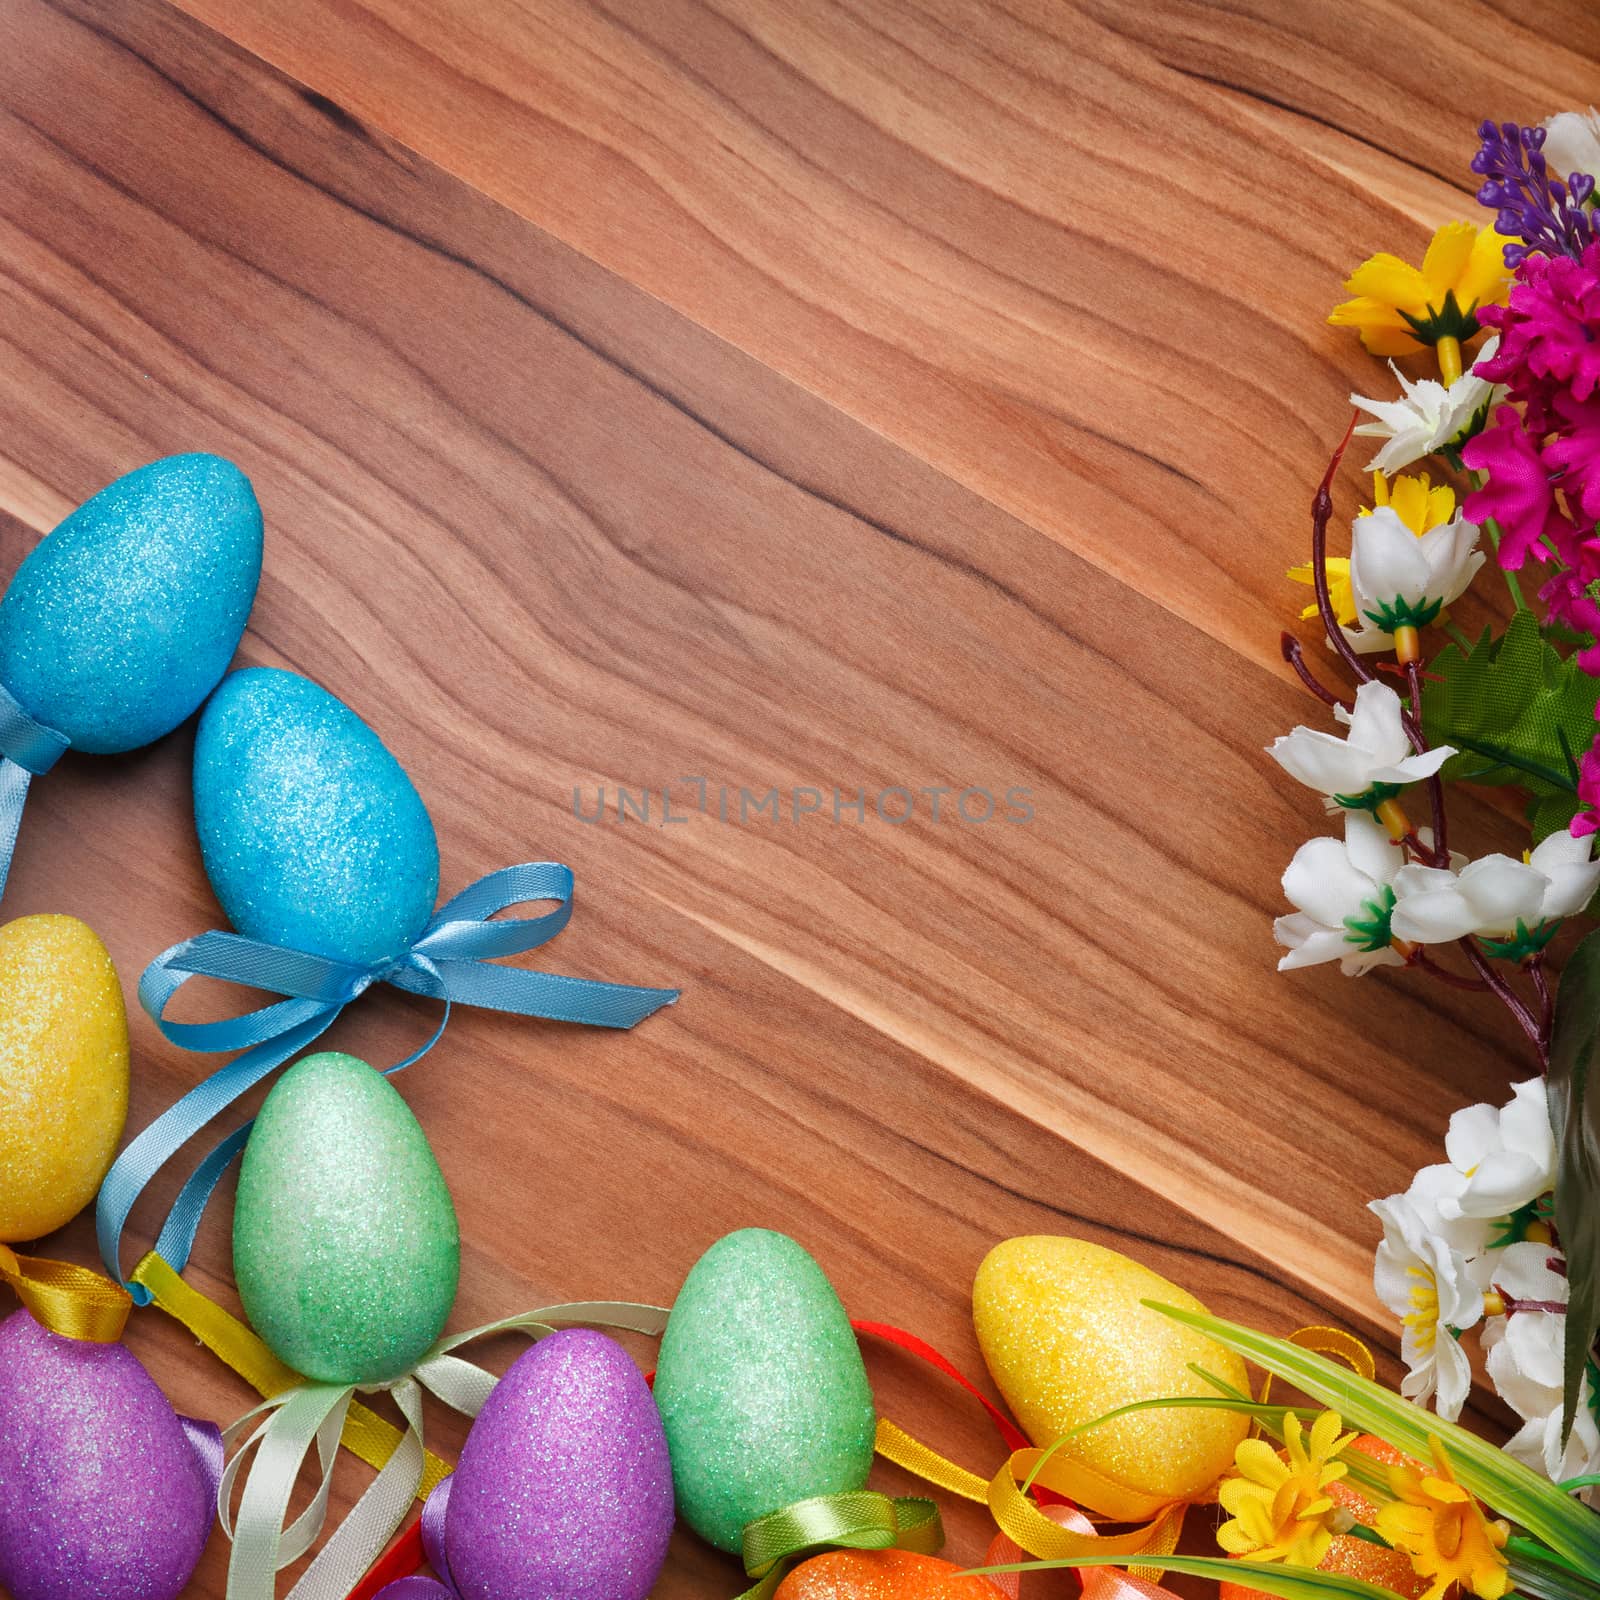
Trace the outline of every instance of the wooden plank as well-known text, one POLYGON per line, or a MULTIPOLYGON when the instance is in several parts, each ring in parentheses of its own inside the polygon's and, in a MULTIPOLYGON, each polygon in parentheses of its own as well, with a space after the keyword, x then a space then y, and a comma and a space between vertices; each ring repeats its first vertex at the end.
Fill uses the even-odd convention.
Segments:
POLYGON ((1467 164, 1479 115, 1536 117, 1592 98, 1595 21, 1570 4, 1510 18, 1478 4, 1410 16, 1375 0, 1329 8, 1302 0, 1261 0, 1244 10, 1171 0, 1151 5, 975 0, 532 0, 512 7, 437 0, 179 0, 182 5, 370 124, 386 131, 1243 653, 1274 659, 1284 565, 1302 557, 1298 511, 1347 415, 1346 395, 1384 380, 1347 334, 1322 325, 1345 274, 1372 249, 1420 253, 1428 225, 1476 212, 1467 164))
MULTIPOLYGON (((1226 1312, 1272 1327, 1332 1319, 1386 1339, 1366 1286, 1373 1232, 1362 1206, 1433 1155, 1448 1112, 1524 1070, 1508 1027, 1469 998, 1385 980, 1276 979, 1268 931, 1282 862, 1316 822, 1314 801, 1284 791, 1258 746, 1305 711, 1295 692, 1223 640, 1266 619, 1266 591, 1215 627, 1105 568, 817 394, 157 1, 0 0, 0 330, 9 381, 0 392, 0 565, 7 571, 61 510, 141 459, 177 448, 218 448, 252 474, 269 517, 268 569, 244 657, 308 671, 371 719, 415 776, 441 828, 447 888, 518 858, 563 858, 578 871, 581 908, 548 963, 571 973, 685 984, 681 1005, 626 1037, 459 1015, 434 1056, 401 1080, 453 1183, 468 1247, 457 1319, 464 1326, 559 1297, 668 1298, 699 1249, 735 1225, 780 1225, 814 1248, 856 1313, 904 1322, 975 1367, 965 1296, 985 1249, 1019 1231, 1070 1231, 1128 1247, 1226 1312), (572 794, 670 789, 687 811, 695 773, 717 790, 1028 788, 1031 822, 807 818, 584 823, 572 794)), ((69 910, 100 928, 129 983, 160 948, 217 921, 187 822, 188 734, 129 760, 70 759, 37 788, 5 911, 69 910)), ((873 1357, 887 1411, 976 1464, 995 1461, 979 1419, 895 1359, 873 1357)), ((246 1399, 171 1327, 142 1316, 130 1337, 182 1408, 227 1419, 246 1399)), ((402 1057, 431 1023, 425 1003, 382 994, 341 1021, 331 1041, 381 1062, 402 1057)), ((135 1128, 202 1073, 138 1018, 135 1128)), ((683 1540, 659 1592, 670 1600, 734 1582, 732 1568, 683 1540)), ((226 1299, 226 1204, 201 1237, 199 1280, 226 1299)), ((955 1512, 956 1555, 981 1554, 982 1520, 955 1512)), ((194 1593, 220 1595, 224 1554, 215 1541, 194 1593)), ((86 1223, 60 1245, 88 1259, 86 1223)), ((346 1464, 340 1506, 363 1479, 346 1464)))

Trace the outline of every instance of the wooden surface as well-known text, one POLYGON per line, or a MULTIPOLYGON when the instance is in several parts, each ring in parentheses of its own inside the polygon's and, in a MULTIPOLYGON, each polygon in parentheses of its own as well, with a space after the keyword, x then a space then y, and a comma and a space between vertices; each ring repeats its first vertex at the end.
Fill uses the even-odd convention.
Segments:
MULTIPOLYGON (((901 1322, 976 1368, 966 1297, 985 1249, 1018 1232, 1071 1232, 1132 1252, 1229 1314, 1278 1331, 1315 1319, 1396 1343, 1370 1295, 1371 1200, 1437 1156, 1448 1113, 1529 1070, 1508 1024, 1479 1001, 1402 976, 1275 975, 1269 927, 1284 862, 1320 819, 1260 748, 1313 710, 1276 661, 1276 634, 1304 598, 1281 574, 1305 553, 1308 498, 1356 388, 1384 382, 1351 339, 1321 324, 1345 270, 1377 247, 1417 253, 1431 224, 1473 211, 1466 165, 1479 115, 1532 117, 1591 99, 1600 20, 1577 5, 1398 7, 1037 0, 632 0, 0 0, 0 571, 103 482, 158 453, 212 448, 251 474, 268 517, 267 570, 242 658, 306 671, 370 719, 413 774, 439 825, 447 889, 516 859, 559 858, 577 870, 580 909, 547 963, 568 973, 683 985, 683 1002, 628 1036, 458 1014, 443 1045, 401 1081, 453 1185, 466 1243, 457 1325, 568 1297, 668 1301, 699 1251, 734 1226, 779 1226, 814 1250, 856 1315, 901 1322), (693 774, 730 789, 1028 788, 1031 823, 844 820, 584 824, 572 790, 660 788, 693 774)), ((218 922, 189 824, 189 730, 132 759, 70 758, 34 792, 5 912, 72 911, 102 932, 128 984, 165 945, 218 922)), ((976 1410, 917 1369, 870 1352, 884 1410, 978 1467, 997 1458, 976 1410)), ((128 1337, 181 1409, 228 1421, 251 1397, 153 1312, 128 1337)), ((332 1040, 378 1062, 399 1059, 431 1025, 428 1005, 384 991, 345 1016, 332 1040)), ((215 1064, 175 1053, 137 1016, 134 1130, 215 1064)), ((735 1567, 681 1535, 660 1596, 734 1594, 735 1567)), ((225 1199, 202 1233, 196 1281, 228 1300, 225 1199)), ((1470 800, 1456 811, 1467 844, 1496 836, 1495 810, 1470 800)), ((953 1554, 981 1555, 982 1519, 955 1509, 953 1554)), ((191 1593, 220 1595, 226 1546, 216 1537, 191 1593)), ((367 1478, 347 1457, 335 1499, 342 1509, 367 1478)), ((53 1252, 91 1257, 81 1220, 53 1252)))

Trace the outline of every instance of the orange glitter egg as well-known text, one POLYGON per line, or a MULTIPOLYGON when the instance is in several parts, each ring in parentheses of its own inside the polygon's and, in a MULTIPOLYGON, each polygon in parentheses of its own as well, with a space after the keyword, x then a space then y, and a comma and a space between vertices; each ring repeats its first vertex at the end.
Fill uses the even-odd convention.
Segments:
MULTIPOLYGON (((1405 1554, 1350 1535, 1336 1535, 1317 1571, 1354 1578, 1391 1591, 1407 1600, 1417 1600, 1428 1587, 1428 1581, 1417 1574, 1405 1554)), ((1348 1478, 1329 1487, 1332 1499, 1367 1524, 1375 1514, 1376 1507, 1348 1478)), ((1385 1465, 1399 1465, 1407 1459, 1398 1449, 1373 1435, 1361 1435, 1348 1449, 1358 1451, 1385 1465)), ((1242 1584, 1222 1583, 1219 1587, 1219 1600, 1269 1600, 1260 1592, 1242 1584)))
POLYGON ((786 1577, 777 1590, 773 1600, 996 1600, 1001 1592, 984 1578, 964 1577, 962 1568, 945 1560, 898 1550, 866 1552, 836 1551, 809 1558, 786 1577))

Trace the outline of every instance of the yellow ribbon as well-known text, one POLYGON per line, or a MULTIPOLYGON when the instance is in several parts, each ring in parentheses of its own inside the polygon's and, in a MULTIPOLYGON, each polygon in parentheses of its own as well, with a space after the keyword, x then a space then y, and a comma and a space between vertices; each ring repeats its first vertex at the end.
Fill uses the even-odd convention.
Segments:
POLYGON ((4 1244, 0 1244, 0 1280, 9 1285, 33 1318, 49 1332, 75 1340, 110 1344, 120 1340, 133 1303, 126 1292, 108 1279, 84 1267, 65 1262, 20 1256, 4 1244))
POLYGON ((999 1529, 1019 1547, 1039 1559, 1061 1560, 1089 1554, 1166 1555, 1176 1548, 1188 1504, 1158 1502, 1145 1525, 1115 1535, 1083 1534, 1054 1522, 1023 1490, 1021 1485, 1035 1472, 1032 1482, 1090 1508, 1111 1521, 1131 1520, 1122 1511, 1134 1498, 1125 1490, 1115 1498, 1116 1509, 1094 1501, 1108 1479, 1059 1454, 1044 1459, 1044 1451, 1030 1448, 1013 1453, 990 1481, 970 1473, 885 1419, 879 1421, 876 1448, 884 1458, 947 1491, 988 1506, 999 1529))
MULTIPOLYGON (((277 1359, 247 1326, 184 1281, 163 1258, 151 1251, 137 1265, 130 1279, 149 1292, 155 1305, 178 1321, 266 1398, 271 1399, 305 1383, 302 1376, 277 1359)), ((343 1445, 366 1463, 381 1471, 400 1447, 406 1434, 356 1400, 350 1404, 341 1435, 343 1445)), ((433 1452, 424 1452, 424 1467, 414 1498, 424 1500, 452 1468, 433 1452)))
MULTIPOLYGON (((1156 1558, 1128 1568, 1135 1575, 1155 1581, 1164 1571, 1156 1562, 1176 1549, 1189 1505, 1215 1498, 1213 1490, 1193 1501, 1165 1502, 1122 1486, 1062 1452, 1049 1454, 1037 1448, 1015 1451, 988 1482, 944 1457, 887 1420, 879 1420, 876 1445, 879 1455, 950 1493, 988 1505, 999 1530, 1016 1545, 1039 1560, 1069 1562, 1081 1556, 1121 1554, 1156 1558), (1053 1491, 1108 1522, 1142 1524, 1120 1533, 1081 1532, 1056 1522, 1023 1491, 1024 1482, 1053 1491)), ((1343 1361, 1363 1377, 1372 1379, 1375 1368, 1371 1353, 1359 1339, 1336 1328, 1314 1326, 1301 1329, 1289 1337, 1293 1344, 1343 1361)), ((1260 1393, 1260 1403, 1267 1403, 1272 1380, 1269 1374, 1260 1393)))

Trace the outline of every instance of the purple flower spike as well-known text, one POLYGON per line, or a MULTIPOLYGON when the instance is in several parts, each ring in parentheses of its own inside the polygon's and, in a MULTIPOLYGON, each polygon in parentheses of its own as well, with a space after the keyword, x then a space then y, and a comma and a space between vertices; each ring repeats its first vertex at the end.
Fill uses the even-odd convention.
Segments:
POLYGON ((1593 176, 1571 173, 1565 182, 1550 175, 1543 151, 1546 135, 1544 127, 1485 121, 1479 126, 1480 148, 1470 161, 1471 170, 1485 178, 1476 196, 1481 204, 1496 211, 1495 229, 1515 241, 1505 246, 1504 260, 1514 271, 1533 253, 1577 258, 1596 235, 1594 220, 1586 205, 1596 188, 1593 176))

